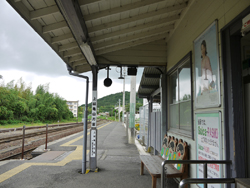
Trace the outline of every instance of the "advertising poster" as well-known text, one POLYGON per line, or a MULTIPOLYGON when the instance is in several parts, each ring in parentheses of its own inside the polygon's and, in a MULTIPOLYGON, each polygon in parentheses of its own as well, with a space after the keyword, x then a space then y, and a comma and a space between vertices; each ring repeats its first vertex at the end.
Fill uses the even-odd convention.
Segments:
POLYGON ((220 106, 220 87, 219 64, 219 59, 217 33, 217 21, 216 21, 206 29, 194 42, 194 48, 195 70, 195 108, 201 108, 216 107, 220 106))
MULTIPOLYGON (((221 142, 221 113, 219 112, 213 112, 209 113, 199 113, 195 114, 196 129, 197 159, 198 160, 222 160, 221 149, 222 151, 221 142)), ((221 178, 222 166, 218 164, 208 164, 207 169, 208 169, 207 176, 209 178, 221 178)), ((203 178, 203 164, 198 164, 197 167, 197 178, 203 178)), ((208 188, 221 188, 221 184, 208 184, 208 188)), ((202 188, 203 188, 204 184, 199 184, 198 186, 202 188)))

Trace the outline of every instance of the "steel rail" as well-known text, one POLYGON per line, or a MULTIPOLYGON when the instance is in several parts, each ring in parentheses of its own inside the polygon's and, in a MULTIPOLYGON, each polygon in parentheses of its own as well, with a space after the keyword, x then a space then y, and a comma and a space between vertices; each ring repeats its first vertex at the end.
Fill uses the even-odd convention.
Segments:
MULTIPOLYGON (((9 156, 7 156, 3 158, 0 159, 0 161, 1 161, 12 158, 12 157, 17 156, 21 154, 21 152, 19 152, 14 154, 13 154, 9 156)), ((24 153, 26 153, 37 148, 37 147, 41 145, 39 144, 34 144, 34 146, 29 148, 28 150, 24 150, 24 153)), ((99 123, 103 124, 101 123, 104 123, 102 121, 104 120, 100 119, 102 120, 99 120, 97 125, 101 125, 99 123)), ((68 130, 66 129, 62 129, 64 130, 59 130, 61 131, 68 130)), ((82 126, 82 124, 81 122, 79 126, 82 126)), ((56 132, 54 128, 53 130, 55 132, 56 132)), ((25 134, 25 138, 28 138, 26 136, 25 134)), ((22 138, 22 135, 21 136, 22 138)))
MULTIPOLYGON (((18 131, 22 131, 23 129, 23 127, 19 127, 19 128, 2 129, 0 129, 0 133, 11 132, 18 131)), ((68 123, 64 124, 56 124, 48 125, 48 127, 58 127, 72 125, 77 124, 79 123, 68 123)), ((45 126, 33 126, 31 127, 26 127, 26 130, 35 129, 45 128, 43 127, 45 126)))
POLYGON ((190 179, 185 179, 180 182, 179 187, 180 188, 185 188, 183 187, 187 184, 214 184, 229 183, 235 183, 235 179, 233 178, 217 178, 209 179, 193 178, 188 178, 190 179))
MULTIPOLYGON (((2 138, 0 138, 0 144, 6 143, 9 142, 18 140, 22 139, 23 135, 19 135, 15 136, 2 138)), ((80 123, 76 125, 72 125, 65 127, 60 127, 55 129, 51 129, 48 131, 49 133, 61 131, 73 128, 82 126, 82 124, 80 123)), ((42 131, 38 131, 33 133, 29 133, 25 134, 25 138, 30 138, 36 136, 43 135, 41 134, 46 134, 46 130, 42 131)), ((47 127, 42 127, 45 128, 47 127)))

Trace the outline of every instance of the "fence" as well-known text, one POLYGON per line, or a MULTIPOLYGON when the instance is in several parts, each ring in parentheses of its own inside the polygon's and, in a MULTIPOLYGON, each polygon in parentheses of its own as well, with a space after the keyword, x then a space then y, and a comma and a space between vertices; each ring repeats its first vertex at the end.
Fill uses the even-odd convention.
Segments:
POLYGON ((156 151, 160 152, 161 150, 161 119, 161 110, 159 109, 154 109, 152 113, 151 111, 151 116, 150 133, 150 146, 152 146, 156 151))

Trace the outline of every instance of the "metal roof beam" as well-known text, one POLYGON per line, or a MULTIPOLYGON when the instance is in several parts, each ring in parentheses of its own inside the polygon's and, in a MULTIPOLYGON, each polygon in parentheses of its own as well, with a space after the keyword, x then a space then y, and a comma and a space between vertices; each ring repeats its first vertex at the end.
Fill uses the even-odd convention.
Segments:
POLYGON ((109 47, 104 49, 96 50, 96 55, 100 55, 109 53, 111 52, 120 50, 143 44, 155 41, 160 39, 164 39, 166 37, 166 33, 162 33, 164 34, 160 34, 155 36, 150 36, 150 37, 139 40, 132 41, 125 43, 115 46, 109 47))
POLYGON ((159 28, 144 32, 135 34, 127 37, 124 37, 107 42, 100 43, 96 44, 93 44, 93 45, 95 49, 96 50, 109 46, 113 46, 119 44, 128 42, 151 36, 154 36, 160 34, 165 33, 173 29, 174 29, 174 25, 170 25, 172 26, 167 26, 160 28, 159 28))
MULTIPOLYGON (((121 30, 109 33, 100 35, 101 36, 92 37, 91 40, 93 42, 101 40, 108 38, 117 36, 133 32, 140 30, 146 29, 152 27, 160 25, 165 24, 168 22, 178 20, 180 16, 178 14, 177 16, 173 16, 168 18, 164 18, 156 21, 151 22, 137 26, 136 26, 121 30)), ((173 29, 175 28, 173 26, 169 26, 173 29)))
POLYGON ((75 56, 81 54, 81 51, 78 47, 77 49, 69 50, 64 52, 63 56, 66 57, 75 56))
POLYGON ((51 44, 59 43, 60 42, 70 39, 74 39, 73 35, 71 33, 67 33, 69 34, 62 35, 55 37, 54 36, 51 40, 51 44))
POLYGON ((160 78, 161 75, 159 74, 145 74, 144 77, 147 78, 158 78, 156 79, 160 78))
POLYGON ((60 29, 67 28, 68 26, 66 22, 64 21, 60 21, 62 22, 59 22, 51 24, 44 26, 43 27, 43 33, 47 33, 60 29))
POLYGON ((79 5, 82 6, 83 6, 94 3, 102 1, 100 0, 77 0, 79 1, 79 5))
POLYGON ((150 94, 150 96, 154 97, 155 98, 159 93, 160 95, 160 88, 157 88, 155 91, 150 94))
POLYGON ((156 89, 160 87, 157 85, 141 85, 140 87, 143 89, 156 89))
MULTIPOLYGON (((125 24, 126 24, 140 20, 148 18, 155 16, 159 16, 158 15, 170 13, 179 10, 181 10, 187 7, 187 5, 188 4, 184 3, 179 5, 163 8, 156 11, 149 12, 135 16, 124 19, 99 25, 94 27, 88 28, 88 32, 91 33, 102 30, 108 29, 113 27, 118 26, 125 24)), ((167 18, 166 19, 167 21, 167 18)))
POLYGON ((87 27, 83 18, 83 17, 80 6, 76 0, 72 1, 73 0, 68 1, 62 0, 56 0, 56 2, 70 29, 73 34, 75 39, 79 46, 82 53, 83 53, 87 60, 90 65, 97 65, 94 55, 94 51, 88 35, 87 27))
POLYGON ((52 5, 54 6, 45 7, 47 8, 38 9, 34 11, 31 11, 30 14, 30 19, 33 20, 41 18, 52 14, 55 13, 59 12, 59 10, 57 6, 58 5, 52 5))
POLYGON ((155 1, 149 0, 143 0, 145 1, 141 1, 134 3, 133 3, 118 7, 108 10, 100 11, 102 12, 94 13, 89 15, 85 15, 84 17, 85 21, 88 21, 104 17, 113 15, 119 13, 125 12, 128 11, 142 7, 153 4, 163 1, 165 0, 153 0, 155 1))
POLYGON ((59 52, 65 51, 68 50, 73 49, 78 47, 78 44, 75 42, 74 42, 60 46, 59 47, 59 52))
POLYGON ((74 56, 69 58, 69 62, 71 63, 79 60, 85 59, 85 58, 82 54, 80 55, 74 56))
POLYGON ((76 61, 72 63, 72 65, 75 69, 76 66, 83 65, 88 65, 87 61, 83 60, 78 60, 80 61, 76 61))

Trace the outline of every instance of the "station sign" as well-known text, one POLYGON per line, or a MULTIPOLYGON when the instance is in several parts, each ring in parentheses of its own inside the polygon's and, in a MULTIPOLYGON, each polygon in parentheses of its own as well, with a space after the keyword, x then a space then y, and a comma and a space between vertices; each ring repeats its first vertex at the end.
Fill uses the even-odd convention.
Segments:
POLYGON ((97 91, 93 91, 92 107, 92 118, 91 127, 96 127, 97 112, 97 91))
POLYGON ((91 141, 90 145, 91 149, 90 150, 91 154, 90 155, 91 157, 95 157, 96 155, 96 138, 97 140, 96 134, 96 130, 94 129, 92 130, 91 131, 91 141))
MULTIPOLYGON (((197 160, 222 160, 222 155, 221 132, 221 113, 219 112, 211 112, 209 113, 196 113, 195 117, 196 127, 196 142, 197 160)), ((218 164, 207 164, 207 178, 221 178, 222 176, 222 165, 218 164)), ((197 164, 197 178, 203 178, 203 164, 197 164)), ((221 188, 221 184, 208 184, 208 188, 221 188)), ((202 188, 203 188, 204 184, 199 184, 198 186, 202 188)))

